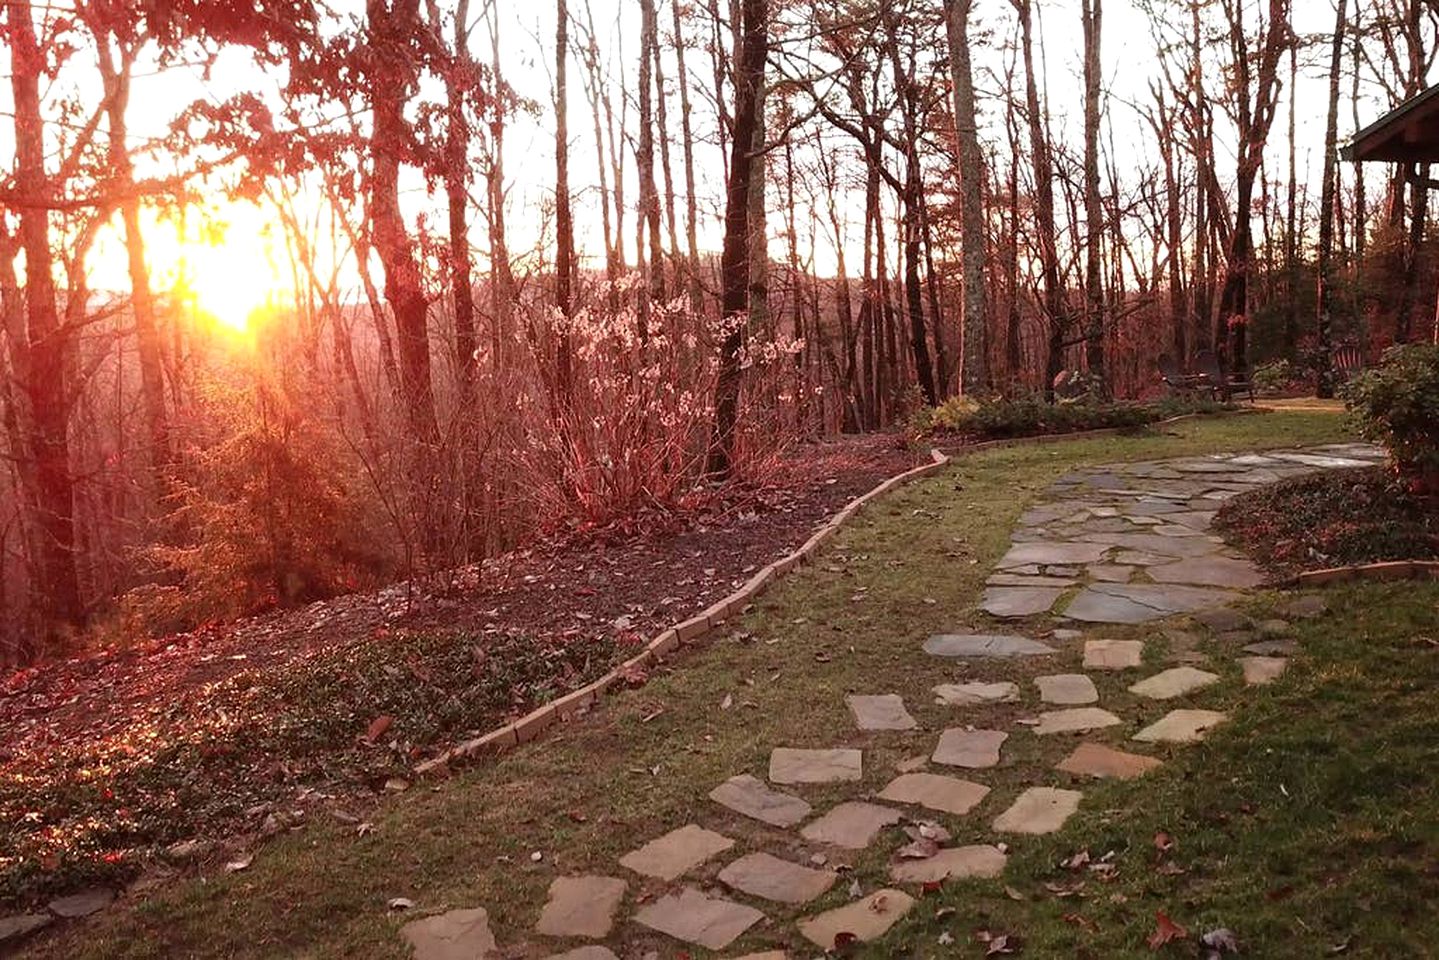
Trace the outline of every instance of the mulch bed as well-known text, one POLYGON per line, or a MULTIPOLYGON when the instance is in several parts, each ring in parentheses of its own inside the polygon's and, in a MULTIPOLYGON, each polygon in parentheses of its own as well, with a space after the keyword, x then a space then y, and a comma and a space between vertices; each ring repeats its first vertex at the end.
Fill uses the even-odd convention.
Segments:
POLYGON ((1439 560, 1439 499, 1416 497, 1406 492, 1387 468, 1374 467, 1321 472, 1289 479, 1229 500, 1216 516, 1215 525, 1228 541, 1247 552, 1265 569, 1279 576, 1290 576, 1303 570, 1397 560, 1439 560))
POLYGON ((0 911, 96 881, 113 885, 165 869, 153 854, 166 850, 171 862, 235 857, 257 835, 288 829, 319 810, 354 822, 383 792, 402 790, 415 762, 450 741, 491 729, 601 675, 639 649, 648 638, 738 588, 754 571, 797 548, 824 519, 883 480, 928 459, 890 436, 876 435, 805 445, 782 459, 762 485, 734 485, 707 497, 693 515, 643 518, 626 530, 592 531, 583 538, 549 542, 446 575, 444 581, 406 584, 19 671, 0 684, 0 823, 0 911))

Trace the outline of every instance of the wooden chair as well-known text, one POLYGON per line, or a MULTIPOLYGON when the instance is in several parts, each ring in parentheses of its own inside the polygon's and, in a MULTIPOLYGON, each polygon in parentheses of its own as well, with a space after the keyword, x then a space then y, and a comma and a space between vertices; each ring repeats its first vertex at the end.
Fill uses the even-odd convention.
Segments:
POLYGON ((1157 364, 1161 380, 1172 395, 1186 395, 1195 392, 1200 386, 1198 375, 1183 373, 1171 355, 1165 352, 1158 357, 1157 364))
POLYGON ((1341 382, 1346 382, 1365 369, 1364 357, 1362 352, 1356 344, 1346 344, 1335 348, 1331 356, 1331 369, 1336 381, 1341 382))
POLYGON ((1252 381, 1248 371, 1231 371, 1226 378, 1220 366, 1217 356, 1211 351, 1205 350, 1196 355, 1196 363, 1204 380, 1205 388, 1210 390, 1213 395, 1227 398, 1244 393, 1252 404, 1254 398, 1252 381))

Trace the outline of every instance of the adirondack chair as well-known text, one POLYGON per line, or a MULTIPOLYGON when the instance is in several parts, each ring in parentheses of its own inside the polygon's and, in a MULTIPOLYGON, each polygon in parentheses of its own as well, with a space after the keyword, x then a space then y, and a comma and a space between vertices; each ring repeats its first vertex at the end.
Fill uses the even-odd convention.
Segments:
POLYGON ((1362 371, 1365 367, 1363 354, 1357 345, 1348 344, 1336 347, 1333 351, 1331 361, 1332 372, 1336 381, 1341 382, 1346 382, 1362 371))
POLYGON ((1207 350, 1199 353, 1196 357, 1196 362, 1205 385, 1214 395, 1232 397, 1237 394, 1246 394, 1251 404, 1254 399, 1252 383, 1248 371, 1231 370, 1226 380, 1215 353, 1207 350))

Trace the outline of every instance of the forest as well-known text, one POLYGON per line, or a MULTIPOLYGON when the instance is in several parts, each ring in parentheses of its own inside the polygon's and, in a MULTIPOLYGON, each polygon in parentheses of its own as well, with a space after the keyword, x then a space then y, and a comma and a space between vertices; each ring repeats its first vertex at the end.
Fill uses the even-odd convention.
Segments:
POLYGON ((907 430, 925 410, 1024 398, 1043 403, 1135 404, 1164 395, 1160 367, 1192 370, 1201 357, 1292 394, 1332 395, 1337 352, 1374 364, 1387 347, 1436 335, 1428 168, 1344 163, 1339 149, 1356 131, 1426 88, 1439 30, 1439 5, 1426 0, 572 0, 523 6, 500 0, 205 0, 6 3, 1 140, 13 153, 0 178, 0 450, 0 665, 22 666, 131 636, 158 635, 459 568, 553 536, 581 536, 679 516, 728 487, 762 484, 777 460, 836 435, 907 430), (1060 383, 1083 383, 1083 397, 1055 396, 1060 383))

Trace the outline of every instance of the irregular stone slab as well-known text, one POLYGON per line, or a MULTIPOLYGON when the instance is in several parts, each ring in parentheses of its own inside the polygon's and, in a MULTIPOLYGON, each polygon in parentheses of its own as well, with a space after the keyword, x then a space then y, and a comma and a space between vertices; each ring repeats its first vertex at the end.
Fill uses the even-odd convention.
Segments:
POLYGON ((1251 624, 1250 618, 1242 613, 1230 607, 1220 607, 1212 609, 1198 611, 1194 615, 1194 619, 1213 631, 1221 633, 1242 630, 1248 628, 1251 624))
POLYGON ((1140 776, 1162 764, 1159 759, 1117 750, 1100 744, 1086 742, 1078 745, 1070 755, 1056 765, 1056 769, 1073 774, 1101 778, 1131 779, 1140 776))
POLYGON ((1070 705, 1085 704, 1097 702, 1098 692, 1093 682, 1088 676, 1081 674, 1062 674, 1036 677, 1035 682, 1039 689, 1041 701, 1049 704, 1070 705))
POLYGON ((1288 636, 1292 631, 1291 625, 1287 621, 1276 618, 1261 620, 1255 627, 1262 636, 1281 637, 1288 636))
POLYGON ((867 942, 881 937, 913 907, 915 900, 900 890, 882 889, 854 902, 801 921, 798 926, 801 934, 821 949, 828 951, 835 948, 835 937, 840 934, 849 934, 861 942, 867 942))
POLYGON ((955 848, 940 849, 933 857, 916 860, 907 859, 896 862, 890 868, 891 879, 898 883, 936 883, 946 879, 991 878, 1001 875, 1007 862, 1007 856, 996 847, 989 845, 971 845, 955 848))
POLYGON ((549 887, 548 898, 536 927, 536 932, 544 936, 605 938, 612 929, 614 916, 625 894, 626 884, 624 880, 601 876, 569 876, 556 878, 549 887))
POLYGON ((1214 552, 1217 546, 1203 538, 1166 536, 1154 533, 1101 533, 1085 535, 1085 539, 1099 544, 1179 558, 1202 556, 1214 552))
POLYGON ((762 781, 746 773, 731 778, 711 791, 709 795, 712 800, 738 813, 777 827, 785 828, 793 826, 807 817, 811 811, 811 805, 799 797, 773 790, 762 781))
POLYGON ((972 682, 957 684, 943 684, 933 688, 937 698, 936 702, 956 706, 973 706, 992 703, 1013 702, 1019 699, 1019 688, 1016 683, 1005 681, 988 683, 984 682, 972 682))
POLYGON ((892 808, 856 801, 840 804, 803 828, 800 834, 807 840, 853 850, 865 849, 885 827, 899 822, 901 814, 892 808))
POLYGON ((61 918, 73 919, 91 915, 109 906, 116 898, 113 890, 102 888, 94 888, 50 901, 47 905, 50 912, 61 918))
POLYGON ((1145 567, 1172 562, 1174 558, 1142 551, 1125 550, 1116 554, 1115 558, 1116 564, 1123 565, 1140 566, 1145 567))
POLYGON ((1045 787, 1031 787, 1023 792, 1010 808, 996 818, 992 825, 994 831, 1037 835, 1051 833, 1060 829, 1068 818, 1078 810, 1082 795, 1079 791, 1045 787))
POLYGON ((746 954, 734 959, 736 960, 788 960, 787 954, 781 950, 768 951, 746 954))
POLYGON ((819 749, 775 748, 770 755, 769 778, 773 783, 788 784, 823 783, 860 780, 862 776, 862 755, 860 750, 843 748, 837 749, 819 749))
POLYGON ((1189 586, 1160 584, 1122 584, 1096 583, 1083 590, 1072 600, 1064 611, 1065 616, 1082 621, 1112 623, 1141 623, 1220 604, 1230 599, 1232 594, 1219 590, 1189 586))
POLYGON ((986 578, 986 584, 991 586, 1046 588, 1067 588, 1075 585, 1076 581, 1070 576, 1047 575, 1043 576, 1023 576, 1010 573, 996 573, 986 578))
POLYGON ((951 728, 944 731, 932 756, 932 761, 943 765, 979 769, 992 767, 998 764, 1000 757, 1000 747, 1009 735, 1005 732, 993 730, 966 730, 958 728, 951 728))
POLYGON ((1257 656, 1240 658, 1239 662, 1242 668, 1244 679, 1247 685, 1265 685, 1271 683, 1280 677, 1287 668, 1289 661, 1281 657, 1257 656))
POLYGON ((1175 563, 1149 567, 1147 572, 1151 579, 1160 583, 1179 583, 1247 589, 1260 585, 1265 579, 1258 569, 1248 561, 1219 556, 1186 559, 1175 563))
POLYGON ((1302 619, 1308 619, 1317 617, 1328 611, 1327 601, 1322 597, 1317 595, 1308 595, 1294 599, 1279 609, 1286 616, 1302 619))
POLYGON ((907 711, 900 695, 887 694, 885 695, 850 695, 845 698, 860 730, 869 731, 904 730, 914 729, 918 724, 907 711))
POLYGON ((490 930, 487 911, 482 908, 456 910, 410 922, 401 927, 400 936, 412 947, 414 960, 473 960, 487 957, 495 953, 497 944, 490 930))
POLYGON ((1166 700, 1185 695, 1218 682, 1221 677, 1212 673, 1187 666, 1182 666, 1165 670, 1132 685, 1128 688, 1131 693, 1151 699, 1166 700))
POLYGON ((1087 731, 1122 724, 1121 719, 1108 711, 1093 707, 1082 707, 1071 709, 1040 713, 1038 724, 1031 729, 1038 735, 1045 735, 1087 731))
POLYGON ((21 914, 0 919, 0 946, 17 942, 50 924, 52 919, 49 915, 41 914, 21 914))
POLYGON ((1280 459, 1309 466, 1317 467, 1325 469, 1340 469, 1354 467, 1364 467, 1372 465, 1369 460, 1335 456, 1299 453, 1280 453, 1273 455, 1280 459))
POLYGON ((1181 709, 1172 711, 1154 723, 1134 735, 1133 740, 1144 742, 1192 743, 1203 739, 1206 732, 1226 719, 1226 715, 1216 711, 1192 709, 1181 709))
POLYGON ((688 824, 653 840, 619 859, 620 864, 640 874, 666 880, 674 880, 689 870, 733 846, 733 840, 693 824, 688 824))
POLYGON ((1086 564, 1101 561, 1109 547, 1096 543, 1037 541, 1035 542, 1014 544, 996 565, 1003 570, 1031 564, 1045 565, 1058 564, 1086 564))
POLYGON ((901 803, 921 805, 929 809, 956 815, 964 815, 984 799, 989 792, 989 787, 958 778, 928 773, 906 773, 894 779, 878 795, 879 799, 901 803))
POLYGON ((1247 644, 1241 648, 1246 653, 1262 656, 1291 655, 1298 651, 1298 642, 1288 639, 1281 640, 1268 640, 1247 644))
POLYGON ((1120 670, 1136 668, 1142 665, 1143 641, 1131 640, 1098 639, 1085 642, 1083 660, 1083 667, 1087 669, 1110 670, 1120 670))
POLYGON ((1063 589, 1054 587, 1016 587, 1001 586, 986 588, 979 608, 996 618, 1007 619, 1029 617, 1048 611, 1063 593, 1063 589))
POLYGON ((1115 564, 1096 564, 1088 567, 1087 572, 1092 579, 1103 582, 1112 582, 1125 583, 1131 579, 1134 567, 1129 565, 1115 564))
POLYGON ((726 866, 718 875, 719 880, 731 888, 758 898, 790 904, 806 903, 825 893, 837 879, 837 874, 828 870, 815 870, 760 852, 747 855, 726 866))
POLYGON ((1001 659, 1052 654, 1056 650, 1042 642, 1019 636, 978 634, 942 634, 929 637, 923 645, 925 652, 935 656, 955 658, 992 658, 1001 659))
POLYGON ((721 898, 709 896, 693 888, 686 887, 679 893, 665 896, 646 906, 635 917, 636 922, 660 933, 713 950, 722 950, 765 916, 759 910, 721 898))
POLYGON ((549 956, 544 960, 618 960, 617 956, 609 949, 600 945, 586 945, 563 953, 549 956))

